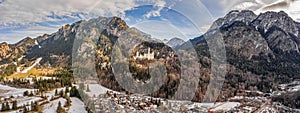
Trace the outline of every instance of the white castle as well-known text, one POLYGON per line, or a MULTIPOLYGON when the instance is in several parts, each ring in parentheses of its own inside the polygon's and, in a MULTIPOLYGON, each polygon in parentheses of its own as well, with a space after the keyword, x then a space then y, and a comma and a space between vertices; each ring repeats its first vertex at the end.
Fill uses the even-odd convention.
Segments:
POLYGON ((137 59, 142 59, 140 60, 146 59, 150 60, 154 59, 154 52, 150 52, 150 48, 148 48, 148 52, 143 54, 143 55, 138 52, 137 51, 136 56, 132 57, 136 60, 137 59))

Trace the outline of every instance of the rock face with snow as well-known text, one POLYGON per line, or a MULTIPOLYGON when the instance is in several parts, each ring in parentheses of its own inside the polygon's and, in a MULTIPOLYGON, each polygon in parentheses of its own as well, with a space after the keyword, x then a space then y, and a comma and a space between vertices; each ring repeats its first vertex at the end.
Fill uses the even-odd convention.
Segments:
POLYGON ((299 46, 300 42, 299 38, 300 34, 299 35, 300 29, 300 24, 296 22, 284 12, 269 12, 263 13, 259 15, 254 14, 252 11, 247 10, 237 11, 239 10, 234 10, 230 12, 224 17, 216 20, 211 27, 210 30, 217 29, 221 27, 227 27, 236 24, 236 22, 240 22, 244 23, 247 27, 252 27, 250 28, 256 29, 255 32, 259 32, 263 38, 267 41, 270 47, 274 50, 274 49, 281 51, 285 52, 287 51, 289 52, 294 51, 299 52, 299 46))
POLYGON ((291 51, 295 51, 299 52, 299 46, 300 42, 299 37, 299 24, 289 17, 286 13, 282 12, 277 12, 279 13, 273 12, 267 12, 260 15, 252 22, 253 24, 262 35, 264 35, 266 39, 269 43, 271 48, 286 52, 286 51, 291 52, 291 51))
POLYGON ((173 38, 166 43, 166 44, 172 48, 174 48, 178 47, 184 43, 185 41, 179 38, 173 38))
MULTIPOLYGON (((244 92, 239 91, 242 89, 249 90, 254 87, 263 92, 270 92, 270 89, 276 90, 277 84, 290 82, 294 79, 299 79, 300 59, 299 46, 300 42, 299 31, 299 24, 292 19, 284 12, 268 12, 257 15, 250 11, 232 11, 224 17, 217 20, 212 26, 208 33, 192 40, 198 52, 198 54, 202 67, 208 69, 208 71, 201 74, 206 75, 212 72, 210 70, 211 62, 209 49, 205 40, 206 37, 212 34, 221 34, 224 41, 224 45, 226 50, 227 66, 227 78, 223 86, 222 96, 233 96, 234 93, 239 94, 244 92)), ((202 87, 198 89, 200 90, 206 87, 202 87)), ((223 57, 221 56, 213 56, 216 57, 223 57)))
MULTIPOLYGON (((104 34, 108 36, 112 41, 116 39, 116 37, 121 35, 127 35, 125 34, 121 34, 125 31, 130 32, 136 32, 143 38, 150 38, 152 37, 134 28, 129 29, 125 22, 119 18, 115 17, 98 17, 100 18, 91 19, 87 21, 83 20, 72 24, 71 25, 67 24, 60 28, 57 32, 50 34, 46 34, 33 39, 34 38, 26 38, 15 44, 1 44, 3 49, 1 49, 3 54, 0 56, 0 62, 4 62, 4 59, 8 59, 13 60, 13 59, 9 57, 13 50, 14 51, 18 52, 18 57, 13 57, 14 59, 19 57, 22 55, 26 55, 25 59, 32 61, 36 60, 36 59, 41 57, 43 58, 40 64, 45 64, 45 63, 49 64, 53 67, 66 67, 71 66, 71 61, 73 49, 74 40, 78 37, 85 38, 89 37, 89 39, 97 41, 100 35, 104 34), (82 34, 88 35, 92 35, 95 37, 87 36, 79 36, 82 34), (98 34, 92 34, 94 30, 98 34)), ((1 51, 0 54, 1 55, 1 51)))
POLYGON ((210 29, 215 29, 222 26, 227 25, 229 25, 236 21, 241 21, 247 24, 253 21, 257 16, 256 14, 249 10, 244 10, 240 11, 236 10, 232 10, 234 11, 230 11, 226 16, 225 14, 225 17, 217 19, 213 24, 210 29))
POLYGON ((222 34, 226 45, 232 47, 234 52, 245 56, 250 59, 253 56, 261 54, 267 54, 272 53, 271 49, 268 47, 268 43, 267 42, 261 34, 254 28, 249 26, 245 23, 240 21, 236 21, 231 24, 232 25, 226 26, 222 26, 220 29, 222 32, 223 30, 222 34))

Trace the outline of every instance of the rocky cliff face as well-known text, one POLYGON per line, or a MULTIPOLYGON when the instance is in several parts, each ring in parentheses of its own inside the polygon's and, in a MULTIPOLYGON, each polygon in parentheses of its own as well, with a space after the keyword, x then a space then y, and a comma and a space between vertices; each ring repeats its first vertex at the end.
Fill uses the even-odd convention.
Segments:
POLYGON ((244 23, 248 24, 254 20, 254 19, 258 16, 251 11, 247 10, 237 11, 239 10, 234 10, 232 11, 231 11, 226 15, 222 18, 217 19, 213 24, 210 29, 215 29, 222 26, 227 25, 229 25, 236 21, 240 21, 244 23))
POLYGON ((299 23, 296 22, 289 17, 286 13, 282 12, 274 13, 276 12, 268 12, 260 15, 252 22, 253 26, 255 26, 258 31, 264 36, 269 43, 272 49, 276 49, 284 52, 289 51, 287 52, 295 51, 299 52, 299 23))
POLYGON ((16 54, 18 54, 18 50, 13 47, 10 45, 6 43, 2 43, 1 45, 0 43, 0 49, 1 47, 0 52, 0 59, 1 61, 5 59, 8 59, 13 58, 11 59, 17 58, 16 54))
POLYGON ((11 44, 3 43, 0 44, 0 65, 3 64, 10 63, 15 61, 19 58, 24 55, 29 48, 34 46, 34 39, 28 37, 24 39, 15 44, 11 44))
MULTIPOLYGON (((283 12, 268 12, 257 15, 250 11, 232 11, 223 18, 218 19, 212 26, 209 32, 217 33, 221 34, 225 44, 227 61, 227 73, 225 82, 223 86, 222 96, 228 97, 236 95, 245 95, 244 90, 253 90, 253 88, 264 92, 269 92, 277 89, 277 84, 289 82, 299 78, 300 61, 299 44, 299 24, 291 19, 288 15, 283 12)), ((201 65, 210 67, 211 59, 207 60, 210 56, 209 49, 205 40, 206 34, 192 40, 193 43, 195 43, 195 47, 198 51, 201 65)), ((204 86, 199 89, 205 88, 204 86)), ((208 73, 210 73, 209 69, 208 73)))
POLYGON ((240 21, 236 21, 231 24, 232 25, 226 26, 222 26, 220 29, 220 33, 221 31, 224 40, 225 46, 228 47, 233 48, 234 52, 235 53, 246 56, 249 60, 250 59, 255 55, 272 53, 271 49, 268 47, 268 43, 267 42, 255 28, 249 26, 245 23, 240 21))
POLYGON ((234 11, 229 12, 226 16, 215 21, 211 27, 211 30, 216 29, 218 29, 222 27, 226 27, 231 26, 237 22, 239 22, 243 23, 247 26, 250 27, 256 31, 254 32, 259 32, 262 37, 267 41, 270 47, 274 50, 279 50, 284 52, 289 51, 299 51, 299 23, 296 22, 291 18, 284 12, 269 12, 263 13, 259 15, 255 15, 252 11, 247 10, 239 11, 234 10, 234 11))

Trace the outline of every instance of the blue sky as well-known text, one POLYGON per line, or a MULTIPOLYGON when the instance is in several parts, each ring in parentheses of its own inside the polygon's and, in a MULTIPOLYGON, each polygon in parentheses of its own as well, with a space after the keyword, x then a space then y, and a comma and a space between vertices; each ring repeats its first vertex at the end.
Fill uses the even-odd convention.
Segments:
MULTIPOLYGON (((94 18, 101 16, 118 16, 125 20, 129 26, 137 28, 151 35, 156 38, 165 39, 169 39, 174 37, 178 37, 184 39, 190 39, 203 34, 214 20, 225 15, 229 11, 233 9, 251 9, 260 13, 262 8, 278 1, 276 0, 87 0, 83 1, 67 0, 0 0, 0 42, 16 43, 18 41, 26 37, 30 37, 34 38, 45 33, 50 34, 57 31, 63 25, 73 23, 80 20, 94 18)), ((279 8, 279 10, 298 11, 299 2, 293 3, 289 6, 279 8)), ((295 18, 299 17, 299 14, 292 13, 295 18)))

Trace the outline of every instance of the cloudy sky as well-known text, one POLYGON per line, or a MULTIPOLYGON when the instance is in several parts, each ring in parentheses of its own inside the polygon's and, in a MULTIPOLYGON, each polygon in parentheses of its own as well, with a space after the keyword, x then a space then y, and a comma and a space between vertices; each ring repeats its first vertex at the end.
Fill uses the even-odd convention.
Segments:
POLYGON ((222 0, 0 0, 0 42, 5 42, 14 43, 26 37, 31 37, 33 38, 46 33, 50 34, 56 31, 63 25, 73 23, 77 21, 85 19, 96 18, 99 16, 104 16, 108 17, 113 16, 118 16, 125 20, 130 27, 136 27, 141 30, 152 35, 154 38, 165 38, 167 39, 175 37, 186 39, 192 38, 201 35, 215 19, 224 16, 229 11, 233 9, 250 9, 258 13, 268 11, 278 11, 282 10, 287 12, 294 20, 300 21, 300 11, 298 6, 300 6, 300 0, 222 0))

